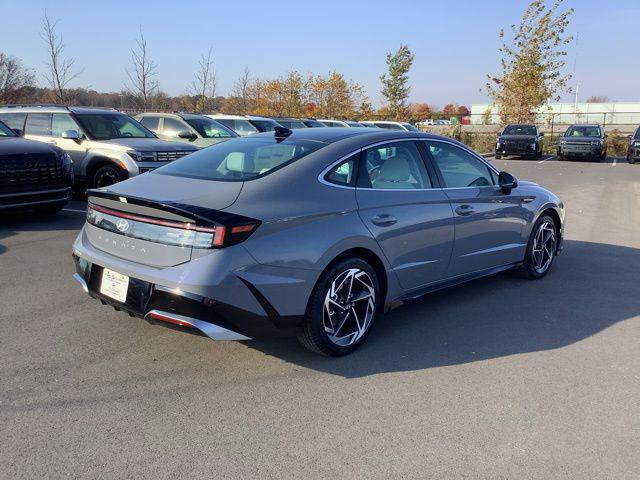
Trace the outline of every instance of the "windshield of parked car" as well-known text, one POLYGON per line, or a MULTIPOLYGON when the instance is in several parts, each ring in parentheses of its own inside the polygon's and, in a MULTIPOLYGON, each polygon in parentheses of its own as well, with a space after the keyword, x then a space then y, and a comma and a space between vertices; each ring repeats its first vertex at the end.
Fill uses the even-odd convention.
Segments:
POLYGON ((640 128, 638 128, 635 133, 634 138, 635 140, 640 139, 640 128))
POLYGON ((279 142, 273 137, 249 138, 245 137, 233 139, 193 153, 156 170, 153 172, 160 174, 201 179, 227 181, 241 181, 250 180, 265 175, 279 167, 299 159, 324 146, 323 142, 298 140, 287 140, 279 142))
POLYGON ((503 135, 528 135, 533 136, 537 135, 537 131, 535 126, 531 125, 509 125, 504 129, 503 135))
POLYGON ((237 134, 227 127, 214 120, 205 117, 203 118, 187 118, 184 120, 204 138, 226 138, 237 137, 237 134))
POLYGON ((279 124, 273 120, 263 119, 251 119, 251 123, 258 128, 261 132, 269 132, 274 131, 276 126, 279 126, 279 124))
POLYGON ((326 126, 322 123, 316 120, 304 120, 303 123, 308 127, 313 128, 324 127, 326 126))
POLYGON ((90 136, 93 140, 105 140, 121 138, 156 138, 154 134, 139 123, 128 116, 120 113, 92 113, 90 114, 76 114, 76 117, 83 128, 90 136))
POLYGON ((5 123, 0 122, 0 137, 15 137, 16 135, 9 127, 4 124, 5 123))
POLYGON ((601 131, 599 127, 589 126, 572 126, 567 132, 566 136, 573 137, 597 137, 597 138, 601 137, 601 131))
POLYGON ((283 126, 290 129, 294 129, 307 128, 307 127, 303 121, 293 119, 291 120, 283 120, 279 119, 278 122, 283 126))
POLYGON ((408 131, 419 132, 420 130, 416 128, 416 127, 409 123, 402 123, 402 124, 408 131))

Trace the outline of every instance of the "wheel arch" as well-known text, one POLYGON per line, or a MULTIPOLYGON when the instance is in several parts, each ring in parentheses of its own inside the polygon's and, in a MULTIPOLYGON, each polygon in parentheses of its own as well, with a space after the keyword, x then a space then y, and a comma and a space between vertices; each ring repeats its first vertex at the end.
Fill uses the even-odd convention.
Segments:
POLYGON ((537 216, 534 223, 538 221, 538 219, 544 215, 549 215, 553 220, 558 233, 559 239, 557 246, 557 250, 559 251, 561 247, 564 232, 563 229, 563 224, 560 215, 554 206, 545 206, 540 212, 537 216))
POLYGON ((98 169, 104 166, 113 166, 119 169, 123 173, 126 178, 130 177, 127 168, 122 168, 122 164, 118 161, 106 156, 100 155, 95 155, 90 161, 87 166, 86 173, 87 183, 92 184, 94 176, 98 169))
MULTIPOLYGON (((326 265, 318 277, 312 291, 316 289, 318 284, 328 270, 339 261, 349 258, 358 258, 368 263, 373 269, 377 276, 380 288, 380 296, 382 300, 377 307, 382 311, 385 305, 389 286, 388 281, 387 272, 383 261, 376 253, 369 249, 364 247, 354 247, 343 251, 337 255, 330 261, 326 265)), ((312 295, 311 295, 308 302, 306 311, 308 311, 312 295)))

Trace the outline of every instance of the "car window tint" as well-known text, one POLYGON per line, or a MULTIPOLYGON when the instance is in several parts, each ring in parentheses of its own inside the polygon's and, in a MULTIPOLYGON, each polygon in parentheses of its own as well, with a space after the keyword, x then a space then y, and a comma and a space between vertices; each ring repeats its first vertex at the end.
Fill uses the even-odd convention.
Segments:
POLYGON ((189 127, 178 120, 170 117, 165 117, 163 125, 163 133, 164 135, 177 138, 179 133, 184 131, 190 132, 189 127))
POLYGON ((28 114, 25 127, 25 134, 34 135, 47 136, 51 136, 51 114, 28 114))
POLYGON ((348 186, 354 185, 355 181, 355 169, 360 155, 358 154, 353 155, 330 170, 324 177, 326 181, 339 185, 348 186))
POLYGON ((140 123, 150 130, 154 132, 155 133, 157 133, 159 128, 159 122, 160 118, 158 117, 147 116, 140 118, 140 123))
POLYGON ((52 119, 51 134, 55 137, 62 137, 64 132, 70 130, 76 130, 79 134, 79 127, 70 115, 66 114, 53 114, 52 119))
POLYGON ((0 115, 0 120, 12 129, 16 129, 23 130, 25 122, 26 117, 26 113, 5 113, 0 115))
POLYGON ((493 178, 487 165, 470 153, 456 146, 447 143, 439 142, 425 142, 430 153, 441 173, 445 183, 445 187, 451 188, 493 186, 494 182, 493 178))
POLYGON ((432 187, 426 168, 415 142, 404 141, 388 143, 365 150, 362 188, 387 189, 423 189, 432 187))

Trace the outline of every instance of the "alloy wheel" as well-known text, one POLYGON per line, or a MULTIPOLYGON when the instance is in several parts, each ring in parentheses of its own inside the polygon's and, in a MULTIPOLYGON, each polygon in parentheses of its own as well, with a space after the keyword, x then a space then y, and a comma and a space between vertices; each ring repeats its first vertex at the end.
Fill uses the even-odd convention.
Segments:
POLYGON ((112 185, 119 182, 120 180, 118 173, 114 169, 110 168, 106 168, 100 170, 97 174, 94 182, 96 188, 104 187, 112 185))
POLYGON ((333 281, 325 296, 323 311, 323 326, 329 340, 337 346, 348 346, 352 345, 365 335, 371 325, 375 312, 376 302, 374 285, 370 277, 365 271, 358 268, 351 268, 338 275, 333 281))
POLYGON ((532 256, 533 254, 533 267, 538 274, 542 274, 546 272, 552 263, 555 253, 557 245, 557 241, 555 227, 550 221, 546 221, 541 224, 536 233, 534 238, 532 256))

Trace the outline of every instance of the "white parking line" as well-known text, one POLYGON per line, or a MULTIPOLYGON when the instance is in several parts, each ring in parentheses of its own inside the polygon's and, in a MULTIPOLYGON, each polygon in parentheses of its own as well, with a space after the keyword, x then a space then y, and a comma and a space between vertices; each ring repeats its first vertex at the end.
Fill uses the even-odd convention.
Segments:
POLYGON ((86 210, 72 209, 67 208, 63 208, 62 211, 72 212, 77 213, 86 213, 86 210))
POLYGON ((543 159, 537 162, 540 164, 545 162, 553 158, 554 157, 550 155, 543 159))

